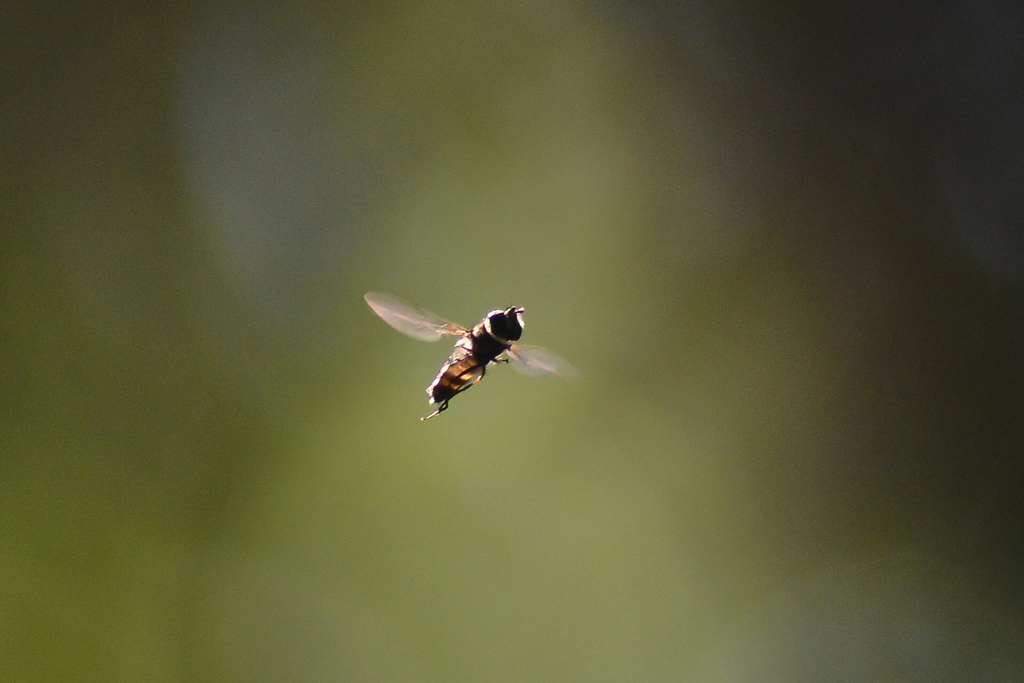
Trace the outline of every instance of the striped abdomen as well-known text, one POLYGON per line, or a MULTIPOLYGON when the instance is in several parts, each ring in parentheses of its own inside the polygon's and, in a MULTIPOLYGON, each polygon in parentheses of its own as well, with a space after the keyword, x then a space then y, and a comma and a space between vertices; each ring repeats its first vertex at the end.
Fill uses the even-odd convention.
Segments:
POLYGON ((454 354, 441 368, 439 372, 427 389, 430 404, 444 404, 458 393, 465 389, 483 375, 485 366, 471 353, 464 354, 454 354))

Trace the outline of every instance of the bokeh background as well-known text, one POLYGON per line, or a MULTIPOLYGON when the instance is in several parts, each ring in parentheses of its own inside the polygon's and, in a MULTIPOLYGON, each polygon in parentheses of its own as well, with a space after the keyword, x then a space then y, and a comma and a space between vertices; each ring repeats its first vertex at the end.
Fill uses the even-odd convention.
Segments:
POLYGON ((696 681, 1022 681, 1024 671, 1024 9, 1009 1, 911 3, 597 2, 9 2, 0 9, 0 673, 2 681, 696 681), (361 300, 369 289, 390 291, 467 325, 495 306, 525 305, 528 342, 553 348, 582 371, 576 382, 526 378, 501 368, 427 424, 424 389, 450 347, 417 343, 384 326, 361 300))

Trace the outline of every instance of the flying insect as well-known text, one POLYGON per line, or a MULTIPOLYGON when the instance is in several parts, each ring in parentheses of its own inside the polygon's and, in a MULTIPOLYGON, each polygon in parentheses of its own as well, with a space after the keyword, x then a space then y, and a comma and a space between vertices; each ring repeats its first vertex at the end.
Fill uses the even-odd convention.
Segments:
POLYGON ((417 340, 431 342, 440 340, 444 336, 458 336, 452 352, 426 390, 429 404, 439 406, 429 415, 420 419, 424 421, 436 416, 447 409, 451 399, 478 383, 485 376, 488 366, 511 362, 513 368, 526 375, 553 374, 567 376, 574 373, 573 367, 553 353, 541 347, 517 344, 524 330, 523 307, 513 307, 492 310, 478 323, 471 328, 465 328, 391 294, 380 292, 369 292, 364 297, 370 308, 390 326, 417 340))

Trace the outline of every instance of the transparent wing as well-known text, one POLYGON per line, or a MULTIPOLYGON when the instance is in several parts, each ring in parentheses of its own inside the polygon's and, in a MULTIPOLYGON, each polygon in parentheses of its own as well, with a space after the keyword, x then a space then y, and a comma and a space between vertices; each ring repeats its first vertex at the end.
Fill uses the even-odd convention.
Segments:
POLYGON ((368 292, 364 297, 371 309, 388 324, 399 331, 415 339, 430 342, 439 340, 443 335, 461 335, 468 333, 466 329, 439 316, 388 293, 378 292, 368 292))
POLYGON ((536 376, 547 374, 553 374, 568 378, 576 377, 578 373, 576 368, 549 350, 536 346, 515 344, 507 351, 512 363, 512 367, 523 375, 536 376))

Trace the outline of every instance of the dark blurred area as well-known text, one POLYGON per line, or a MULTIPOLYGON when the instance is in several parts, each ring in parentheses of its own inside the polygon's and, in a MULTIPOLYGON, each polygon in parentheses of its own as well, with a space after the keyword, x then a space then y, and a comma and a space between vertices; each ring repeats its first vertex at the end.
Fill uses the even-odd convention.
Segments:
POLYGON ((1015 2, 794 4, 637 2, 523 3, 14 3, 0 11, 0 681, 1017 681, 1024 667, 1024 12, 1015 2), (582 370, 577 382, 520 378, 500 367, 429 424, 423 389, 449 350, 404 339, 373 316, 361 298, 367 290, 388 290, 466 325, 496 306, 526 306, 526 341, 555 349, 582 370))

